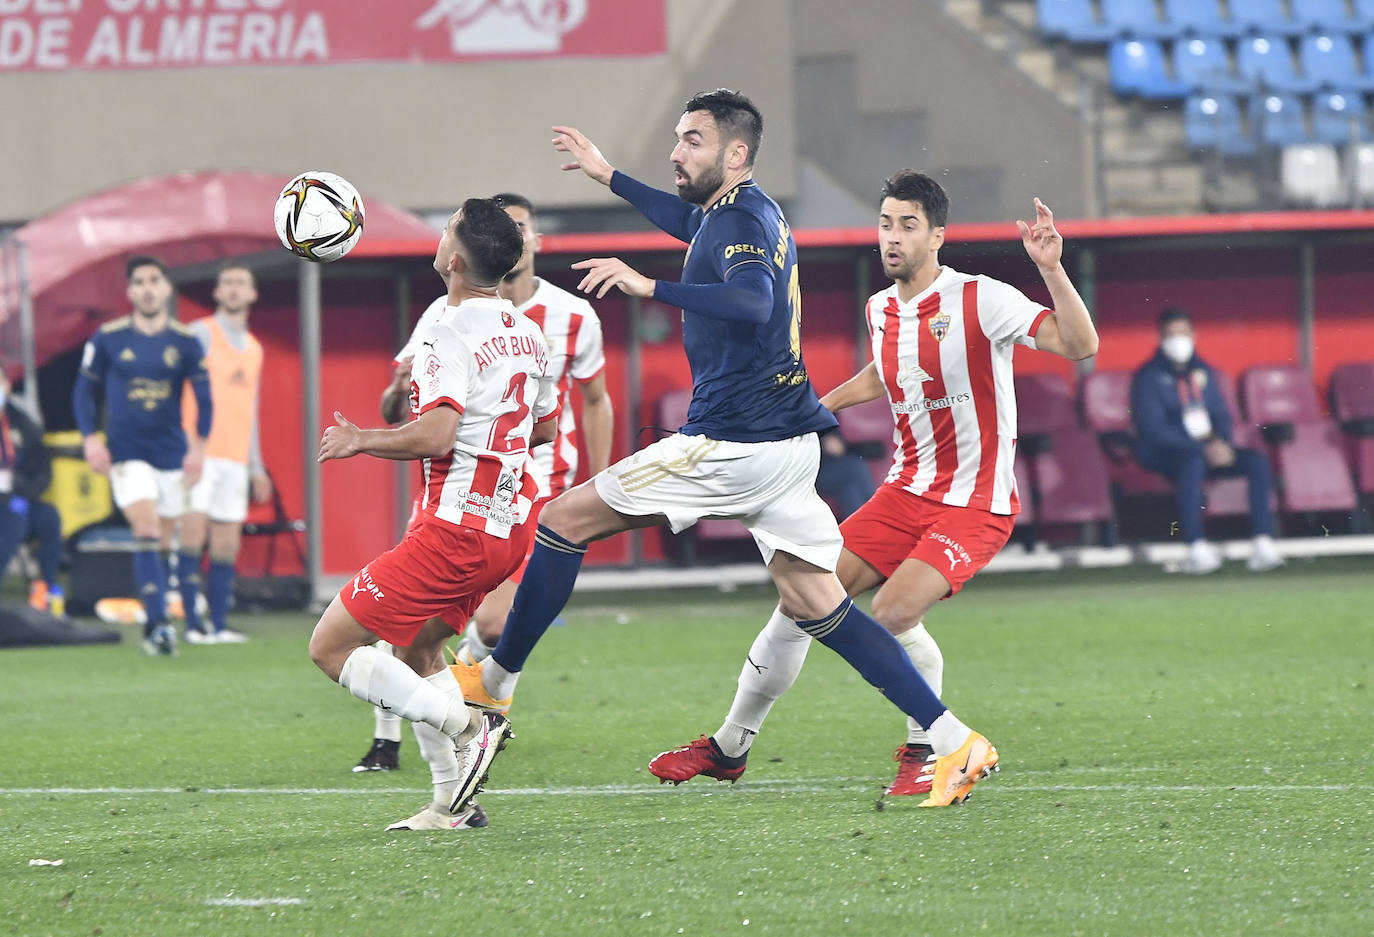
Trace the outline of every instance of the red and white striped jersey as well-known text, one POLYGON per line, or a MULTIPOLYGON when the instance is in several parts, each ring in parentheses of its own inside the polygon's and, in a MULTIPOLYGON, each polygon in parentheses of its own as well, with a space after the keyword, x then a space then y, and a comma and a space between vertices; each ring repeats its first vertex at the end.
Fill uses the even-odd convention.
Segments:
POLYGON ((1031 301, 1014 287, 989 277, 959 273, 946 266, 928 288, 905 304, 898 299, 896 284, 869 299, 866 310, 874 361, 889 396, 894 418, 894 463, 885 482, 948 505, 973 507, 998 514, 1016 514, 1020 511, 1013 470, 1017 430, 1012 363, 1014 344, 1036 348, 1034 334, 1051 310, 1031 301))
MULTIPOLYGON (((537 279, 535 293, 517 309, 535 322, 544 334, 549 348, 549 375, 555 382, 561 410, 557 437, 553 442, 533 450, 533 472, 538 482, 540 500, 556 496, 571 486, 575 479, 579 463, 578 426, 571 403, 572 381, 587 382, 604 371, 605 363, 601 323, 589 302, 542 279, 537 279)), ((415 351, 430 326, 437 321, 447 307, 447 296, 440 296, 422 314, 405 346, 395 355, 394 363, 415 355, 415 351)))
POLYGON ((534 459, 539 469, 539 498, 555 497, 573 484, 578 468, 578 426, 571 403, 573 381, 585 382, 594 378, 604 370, 605 364, 601 323, 589 302, 542 279, 538 279, 535 292, 528 301, 517 308, 537 324, 544 333, 549 349, 549 374, 555 381, 561 410, 557 438, 551 444, 534 449, 534 459))
POLYGON ((526 472, 529 452, 528 439, 534 424, 559 413, 554 382, 547 375, 550 354, 539 328, 504 299, 469 299, 444 311, 419 339, 411 371, 411 410, 417 416, 445 404, 461 414, 451 453, 442 457, 422 460, 421 514, 504 538, 527 518, 537 491, 537 481, 526 472))

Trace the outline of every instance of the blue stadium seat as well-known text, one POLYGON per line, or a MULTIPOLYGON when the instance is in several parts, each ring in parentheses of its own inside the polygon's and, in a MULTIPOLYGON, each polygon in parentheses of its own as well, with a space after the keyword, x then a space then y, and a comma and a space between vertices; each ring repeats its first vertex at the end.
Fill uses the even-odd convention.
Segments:
POLYGON ((1043 35, 1053 38, 1062 38, 1076 42, 1105 42, 1114 35, 1114 30, 1101 23, 1097 18, 1091 0, 1037 0, 1038 26, 1043 35))
POLYGON ((1229 0, 1229 4, 1232 23, 1240 29, 1267 33, 1279 32, 1298 33, 1304 29, 1287 17, 1280 0, 1229 0))
POLYGON ((1173 47, 1174 77, 1178 82, 1187 86, 1190 91, 1239 91, 1248 90, 1249 82, 1241 80, 1231 72, 1229 57, 1223 40, 1213 36, 1196 36, 1176 41, 1173 47))
POLYGON ((1195 94, 1185 100, 1184 115, 1185 135, 1190 148, 1202 150, 1216 150, 1226 155, 1244 156, 1255 153, 1254 143, 1243 128, 1240 111, 1235 98, 1229 95, 1217 95, 1195 94))
POLYGON ((1362 96, 1356 91, 1319 92, 1315 97, 1313 104, 1313 138, 1323 143, 1344 144, 1352 141, 1352 128, 1355 140, 1366 141, 1373 139, 1362 96))
POLYGON ((1317 33, 1303 36, 1299 42, 1299 59, 1305 77, 1319 86, 1326 88, 1370 87, 1359 71, 1352 41, 1347 35, 1336 33, 1317 33))
POLYGON ((1165 0, 1164 5, 1165 20, 1173 26, 1176 34, 1181 33, 1210 36, 1239 34, 1229 21, 1222 18, 1219 4, 1214 0, 1165 0))
POLYGON ((1158 41, 1150 39, 1119 39, 1112 42, 1108 52, 1108 61, 1113 91, 1122 96, 1136 95, 1152 99, 1181 98, 1189 90, 1188 86, 1172 79, 1169 74, 1167 60, 1162 46, 1158 41))
POLYGON ((1266 91, 1272 90, 1297 92, 1314 90, 1314 84, 1308 80, 1299 76, 1295 70, 1288 41, 1284 36, 1273 34, 1248 37, 1239 41, 1236 54, 1237 70, 1241 77, 1252 82, 1256 89, 1266 91))
POLYGON ((1172 24, 1159 20, 1154 0, 1101 0, 1103 23, 1115 29, 1117 34, 1138 37, 1167 37, 1175 35, 1177 31, 1172 24))
POLYGON ((1255 96, 1250 99, 1250 123, 1255 135, 1264 145, 1280 147, 1310 142, 1310 136, 1307 131, 1301 100, 1296 95, 1275 93, 1255 96))
POLYGON ((1334 31, 1343 32, 1360 31, 1357 22, 1348 15, 1345 0, 1298 0, 1292 4, 1293 21, 1301 28, 1322 31, 1334 31))

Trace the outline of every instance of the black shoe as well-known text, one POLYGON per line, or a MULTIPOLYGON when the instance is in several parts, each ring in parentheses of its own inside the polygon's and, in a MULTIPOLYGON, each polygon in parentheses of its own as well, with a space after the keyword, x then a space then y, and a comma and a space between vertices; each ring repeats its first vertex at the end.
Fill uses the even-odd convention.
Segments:
POLYGON ((388 771, 397 769, 400 765, 398 756, 400 742, 386 739, 374 739, 372 746, 359 762, 351 769, 355 773, 371 771, 388 771))

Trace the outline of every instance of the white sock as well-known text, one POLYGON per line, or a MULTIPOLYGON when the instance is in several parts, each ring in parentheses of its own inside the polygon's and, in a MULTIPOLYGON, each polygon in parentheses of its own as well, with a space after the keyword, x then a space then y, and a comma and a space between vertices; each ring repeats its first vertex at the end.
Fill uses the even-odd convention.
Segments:
MULTIPOLYGON (((452 739, 433 727, 422 722, 415 722, 412 727, 421 755, 431 769, 435 810, 448 811, 461 774, 452 739)), ((461 697, 457 684, 447 667, 440 672, 423 679, 450 698, 461 697)))
POLYGON ((971 734, 971 730, 946 709, 935 721, 928 730, 932 746, 936 755, 942 757, 953 753, 961 747, 971 734))
POLYGON ((462 701, 461 694, 455 699, 419 676, 407 665, 389 654, 371 646, 356 648, 349 656, 341 671, 339 683, 356 697, 411 721, 427 723, 449 736, 455 736, 469 724, 469 711, 462 701))
POLYGON ((479 635, 474 624, 470 623, 464 631, 463 645, 473 661, 482 661, 489 657, 494 648, 485 644, 479 635))
POLYGON ((794 621, 776 609, 753 643, 737 682, 737 692, 727 717, 720 730, 713 736, 724 754, 730 757, 740 757, 746 753, 774 703, 795 682, 811 644, 811 638, 796 626, 794 621))
POLYGON ((484 687, 493 699, 500 700, 512 697, 520 672, 510 672, 489 655, 482 665, 482 679, 484 687))
POLYGON ((401 738, 401 727, 402 721, 400 717, 379 708, 374 708, 374 738, 399 742, 401 738))
MULTIPOLYGON (((916 627, 896 636, 898 641, 906 651, 914 666, 929 685, 936 696, 940 696, 942 691, 943 665, 943 657, 938 645, 922 623, 918 623, 916 627)), ((929 735, 915 719, 908 717, 908 744, 931 744, 929 735)))

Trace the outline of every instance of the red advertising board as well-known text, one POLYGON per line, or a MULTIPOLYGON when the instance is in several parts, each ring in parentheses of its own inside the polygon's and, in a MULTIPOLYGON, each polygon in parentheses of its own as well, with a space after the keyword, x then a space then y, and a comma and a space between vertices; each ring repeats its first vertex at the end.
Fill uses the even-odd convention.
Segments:
POLYGON ((468 62, 507 57, 630 56, 664 53, 666 46, 664 0, 0 0, 0 71, 41 71, 319 64, 374 61, 468 62))

